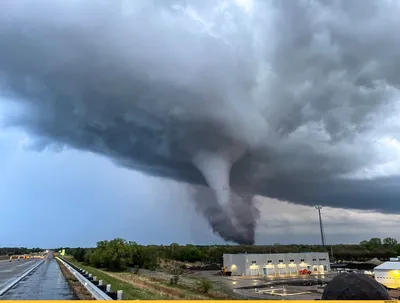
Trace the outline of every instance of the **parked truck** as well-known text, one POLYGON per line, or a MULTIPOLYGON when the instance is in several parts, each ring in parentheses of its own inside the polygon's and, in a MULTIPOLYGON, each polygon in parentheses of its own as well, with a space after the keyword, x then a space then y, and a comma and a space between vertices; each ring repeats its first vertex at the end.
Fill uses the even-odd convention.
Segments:
POLYGON ((310 271, 306 269, 301 269, 303 270, 299 270, 299 274, 302 275, 311 275, 311 271, 310 271))
POLYGON ((228 268, 224 267, 216 274, 226 276, 231 276, 232 272, 227 270, 227 269, 228 268))

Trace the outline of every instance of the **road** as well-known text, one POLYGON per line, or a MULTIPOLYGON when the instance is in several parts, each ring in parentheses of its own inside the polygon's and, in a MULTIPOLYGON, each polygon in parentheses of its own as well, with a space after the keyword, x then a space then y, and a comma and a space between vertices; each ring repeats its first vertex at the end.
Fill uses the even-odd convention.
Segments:
POLYGON ((6 300, 72 300, 76 299, 73 293, 59 267, 55 259, 50 258, 41 265, 31 274, 30 274, 13 288, 8 291, 1 299, 6 300))
POLYGON ((10 280, 16 278, 36 263, 41 261, 41 259, 21 259, 20 261, 14 260, 10 263, 9 260, 1 260, 0 263, 0 289, 10 280))
MULTIPOLYGON (((24 279, 6 293, 1 299, 4 300, 71 300, 76 299, 60 269, 55 259, 49 258, 41 265, 24 279)), ((9 262, 0 262, 0 278, 1 276, 0 284, 21 275, 25 271, 29 268, 42 260, 41 258, 37 260, 25 260, 9 262)))

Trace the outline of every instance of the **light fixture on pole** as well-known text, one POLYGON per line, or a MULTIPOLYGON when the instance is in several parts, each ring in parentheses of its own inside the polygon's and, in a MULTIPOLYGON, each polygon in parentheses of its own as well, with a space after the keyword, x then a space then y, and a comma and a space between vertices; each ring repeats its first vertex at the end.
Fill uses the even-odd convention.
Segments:
POLYGON ((318 210, 319 218, 320 230, 321 234, 321 238, 322 246, 325 247, 325 240, 323 230, 322 220, 321 215, 321 211, 322 207, 321 205, 318 205, 314 207, 318 210))

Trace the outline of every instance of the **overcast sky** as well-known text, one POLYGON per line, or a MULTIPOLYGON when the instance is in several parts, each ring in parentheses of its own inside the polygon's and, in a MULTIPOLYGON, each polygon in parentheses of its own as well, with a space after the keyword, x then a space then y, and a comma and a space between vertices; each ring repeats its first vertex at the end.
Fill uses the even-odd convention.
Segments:
POLYGON ((317 212, 312 206, 322 204, 327 241, 349 243, 377 236, 393 236, 400 212, 400 101, 400 23, 398 2, 378 0, 353 1, 231 0, 140 0, 136 1, 112 0, 84 1, 24 0, 2 2, 0 12, 0 41, 6 41, 0 48, 0 200, 2 207, 0 226, 1 245, 53 246, 62 245, 92 245, 98 240, 120 236, 143 243, 259 243, 319 243, 317 212))

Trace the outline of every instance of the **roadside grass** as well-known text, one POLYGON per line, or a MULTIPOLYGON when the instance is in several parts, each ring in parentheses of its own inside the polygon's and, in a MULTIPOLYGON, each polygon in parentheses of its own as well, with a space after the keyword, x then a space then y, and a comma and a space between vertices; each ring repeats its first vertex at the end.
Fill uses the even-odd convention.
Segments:
POLYGON ((106 283, 112 285, 112 291, 121 290, 124 292, 123 300, 163 300, 171 298, 162 294, 146 289, 136 288, 131 284, 120 280, 114 277, 110 276, 107 272, 88 266, 82 264, 78 262, 70 256, 64 256, 63 258, 87 271, 100 280, 102 280, 106 283))
POLYGON ((114 277, 137 287, 144 289, 151 289, 160 293, 164 294, 171 300, 207 300, 211 298, 203 296, 197 292, 193 292, 193 291, 179 285, 172 285, 164 281, 156 281, 147 277, 139 276, 132 273, 124 272, 122 273, 109 273, 114 277))
POLYGON ((227 295, 226 293, 216 289, 212 286, 208 293, 202 293, 196 282, 193 287, 181 284, 172 285, 166 280, 158 278, 149 277, 145 275, 131 273, 129 272, 108 272, 84 265, 78 262, 72 256, 65 256, 64 258, 86 270, 98 278, 112 285, 113 290, 120 289, 124 291, 124 299, 128 300, 141 299, 158 299, 163 300, 167 299, 172 300, 209 300, 232 299, 232 296, 227 295))
POLYGON ((178 284, 171 285, 169 282, 169 275, 165 275, 165 271, 161 270, 156 272, 163 275, 158 275, 153 272, 150 272, 147 270, 140 269, 139 275, 134 275, 135 279, 148 278, 146 279, 154 282, 158 282, 162 284, 175 289, 179 289, 183 292, 187 292, 188 296, 204 296, 200 299, 205 300, 211 299, 213 300, 236 299, 237 295, 230 288, 225 286, 221 281, 210 280, 209 277, 205 277, 201 275, 193 274, 183 275, 180 280, 178 284), (204 280, 208 281, 212 284, 212 288, 206 293, 199 287, 204 280))
POLYGON ((174 287, 178 288, 184 291, 186 291, 205 297, 201 300, 229 300, 234 299, 233 291, 229 292, 214 281, 208 280, 202 277, 190 277, 191 280, 194 281, 194 285, 192 286, 183 285, 183 284, 174 285, 174 287), (209 282, 211 288, 205 293, 200 285, 206 281, 209 282))
MULTIPOLYGON (((220 293, 219 296, 225 295, 229 299, 233 299, 237 298, 237 296, 234 292, 232 288, 230 288, 227 286, 221 281, 212 280, 213 287, 211 293, 214 292, 220 293)), ((202 280, 204 279, 204 277, 199 275, 196 275, 192 276, 188 276, 187 278, 197 283, 202 280)))

